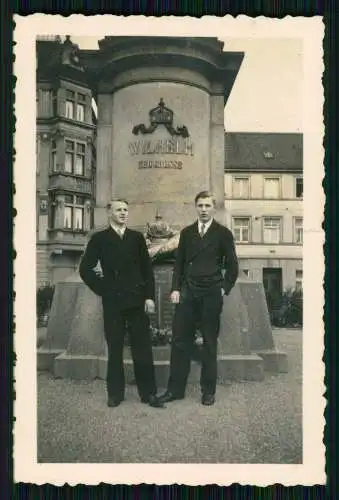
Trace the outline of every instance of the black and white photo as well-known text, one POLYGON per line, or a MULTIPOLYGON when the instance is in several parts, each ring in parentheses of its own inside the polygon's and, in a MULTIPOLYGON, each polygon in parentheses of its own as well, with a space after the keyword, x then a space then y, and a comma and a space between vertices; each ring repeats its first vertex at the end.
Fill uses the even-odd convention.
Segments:
POLYGON ((54 484, 88 482, 182 484, 317 484, 325 482, 323 432, 324 391, 323 378, 323 217, 322 32, 321 19, 252 19, 246 18, 158 19, 72 16, 68 18, 41 15, 17 19, 16 73, 18 80, 15 114, 17 118, 15 176, 18 216, 15 238, 18 256, 15 287, 17 295, 15 468, 18 480, 54 484), (26 447, 32 451, 26 466, 21 450, 26 447))

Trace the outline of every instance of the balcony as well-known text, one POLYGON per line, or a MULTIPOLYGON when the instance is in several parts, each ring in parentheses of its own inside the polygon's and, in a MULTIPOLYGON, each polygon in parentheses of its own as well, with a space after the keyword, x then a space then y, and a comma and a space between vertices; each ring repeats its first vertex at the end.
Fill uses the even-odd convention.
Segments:
POLYGON ((49 190, 63 190, 76 193, 92 195, 92 183, 91 179, 73 175, 69 174, 57 173, 50 174, 49 186, 49 190))
POLYGON ((86 242, 86 231, 77 231, 69 229, 58 228, 48 229, 48 234, 49 244, 57 249, 68 250, 83 250, 86 242))

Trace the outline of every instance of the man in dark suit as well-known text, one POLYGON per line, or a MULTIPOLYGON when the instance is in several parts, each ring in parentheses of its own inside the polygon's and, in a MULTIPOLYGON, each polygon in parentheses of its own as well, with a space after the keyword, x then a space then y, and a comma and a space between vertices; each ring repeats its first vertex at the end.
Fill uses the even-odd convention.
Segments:
POLYGON ((142 234, 126 227, 128 216, 128 204, 124 199, 113 200, 108 206, 109 228, 94 234, 88 244, 80 264, 80 276, 93 292, 102 297, 105 336, 108 348, 107 388, 108 396, 108 406, 116 408, 124 399, 125 386, 123 360, 123 350, 126 325, 129 333, 137 388, 142 402, 147 403, 154 407, 164 407, 156 396, 156 386, 148 314, 154 312, 154 276, 145 240, 142 234), (98 261, 101 265, 102 277, 95 271, 98 261))
POLYGON ((198 219, 195 223, 183 229, 180 236, 176 260, 173 274, 171 299, 172 303, 176 304, 172 330, 172 344, 170 366, 170 374, 167 390, 160 398, 163 403, 184 398, 187 380, 190 368, 190 355, 196 329, 198 322, 203 339, 201 377, 202 405, 212 405, 215 401, 215 397, 217 374, 217 344, 223 300, 223 295, 228 295, 235 283, 238 275, 238 264, 233 237, 231 231, 214 220, 215 206, 215 200, 213 194, 207 191, 202 191, 196 196, 195 203, 198 219))

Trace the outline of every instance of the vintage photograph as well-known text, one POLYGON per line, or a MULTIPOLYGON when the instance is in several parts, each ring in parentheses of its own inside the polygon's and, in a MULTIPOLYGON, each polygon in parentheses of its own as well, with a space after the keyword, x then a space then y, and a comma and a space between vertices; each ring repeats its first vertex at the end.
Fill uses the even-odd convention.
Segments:
POLYGON ((67 28, 65 21, 55 33, 36 32, 34 39, 35 61, 35 254, 36 464, 259 464, 302 466, 305 460, 304 377, 305 271, 305 169, 323 167, 311 164, 305 150, 305 97, 303 93, 305 74, 305 44, 301 36, 236 36, 202 31, 194 36, 105 32, 102 36, 84 36, 67 28))

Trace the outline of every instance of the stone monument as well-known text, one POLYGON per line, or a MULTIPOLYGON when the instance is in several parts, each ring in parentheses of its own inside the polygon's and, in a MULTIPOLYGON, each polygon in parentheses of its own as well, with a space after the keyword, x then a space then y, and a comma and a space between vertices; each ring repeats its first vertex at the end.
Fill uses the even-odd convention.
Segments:
POLYGON ((98 110, 97 125, 97 154, 95 227, 106 222, 105 206, 112 196, 123 195, 128 198, 130 206, 130 225, 144 230, 146 221, 153 220, 157 210, 172 227, 179 229, 193 220, 195 213, 193 200, 196 192, 209 188, 216 194, 218 210, 224 210, 224 109, 242 62, 244 53, 223 51, 223 43, 214 38, 158 37, 106 37, 99 42, 99 51, 83 51, 80 58, 95 91, 98 110))
MULTIPOLYGON (((244 53, 223 51, 223 43, 214 38, 158 37, 105 37, 99 44, 99 51, 81 51, 80 58, 96 97, 98 110, 97 122, 96 205, 94 215, 95 227, 106 224, 106 205, 115 195, 129 200, 129 225, 145 233, 155 268, 157 313, 152 322, 154 328, 170 328, 172 312, 168 299, 172 266, 171 259, 158 260, 159 256, 170 256, 177 247, 180 229, 195 219, 194 195, 201 190, 209 189, 215 193, 217 205, 216 219, 225 224, 224 199, 224 109, 241 65, 244 53), (155 218, 155 223, 146 224, 155 218)), ((76 276, 57 286, 45 343, 38 353, 38 367, 53 369, 55 376, 77 378, 105 377, 106 363, 106 350, 103 333, 100 300, 76 276)), ((247 281, 242 277, 224 302, 219 345, 219 379, 234 378, 262 380, 265 368, 283 372, 286 368, 286 356, 275 352, 262 284, 247 281)), ((156 372, 159 387, 166 384, 169 365, 169 346, 154 349, 156 372)), ((132 364, 127 348, 125 359, 127 380, 132 380, 132 364)), ((197 363, 193 363, 190 380, 198 381, 199 373, 197 363)))

